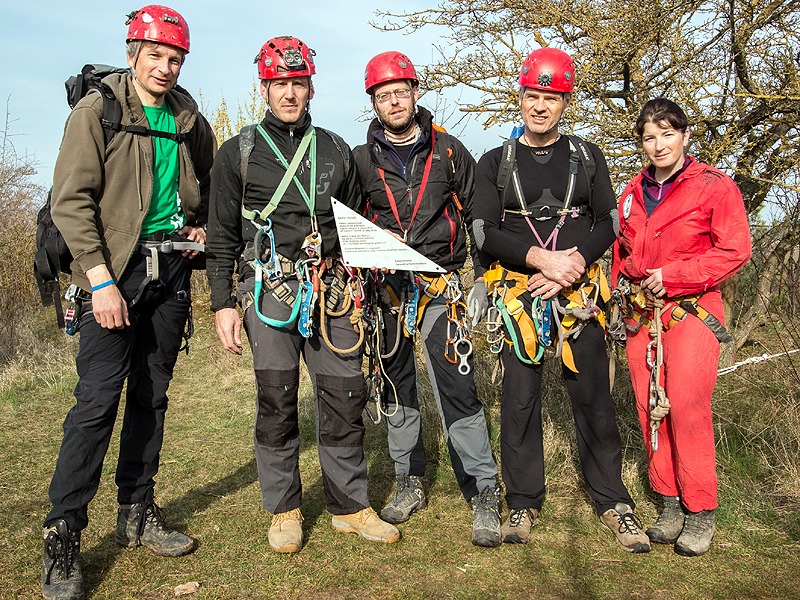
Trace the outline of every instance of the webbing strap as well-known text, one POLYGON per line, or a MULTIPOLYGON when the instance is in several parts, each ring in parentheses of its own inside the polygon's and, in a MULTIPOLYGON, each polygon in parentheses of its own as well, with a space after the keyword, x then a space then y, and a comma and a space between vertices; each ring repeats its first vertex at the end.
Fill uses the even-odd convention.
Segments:
POLYGON ((276 190, 267 206, 262 211, 251 211, 242 206, 242 216, 246 219, 253 221, 258 217, 265 221, 274 212, 292 181, 295 183, 313 218, 315 211, 316 171, 316 135, 313 126, 307 129, 290 163, 286 159, 262 126, 258 125, 256 129, 264 138, 286 170, 276 190), (296 173, 310 145, 311 176, 309 194, 305 191, 297 178, 296 173))
MULTIPOLYGON (((379 175, 384 184, 385 189, 391 209, 398 225, 405 237, 412 226, 421 203, 430 173, 436 140, 435 129, 431 128, 431 150, 426 160, 422 179, 413 211, 408 227, 404 228, 401 221, 395 198, 385 178, 385 170, 381 168, 377 169, 379 175)), ((409 188, 409 194, 411 193, 409 188)))

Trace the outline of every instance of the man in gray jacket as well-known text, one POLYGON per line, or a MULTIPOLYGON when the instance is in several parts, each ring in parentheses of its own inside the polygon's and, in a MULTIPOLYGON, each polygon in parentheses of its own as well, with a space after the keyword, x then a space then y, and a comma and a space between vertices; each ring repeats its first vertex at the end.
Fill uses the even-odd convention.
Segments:
POLYGON ((119 506, 115 541, 126 547, 145 546, 163 556, 180 556, 194 550, 194 539, 170 529, 152 495, 163 437, 168 388, 190 312, 190 259, 204 248, 209 175, 216 144, 210 127, 187 92, 174 88, 189 45, 189 28, 180 13, 163 6, 147 6, 129 15, 127 58, 130 74, 108 76, 102 81, 108 94, 90 93, 78 103, 68 119, 54 174, 52 215, 73 256, 72 273, 77 290, 74 323, 80 331, 80 345, 76 362, 79 380, 74 392, 76 403, 65 419, 62 445, 49 491, 52 507, 44 522, 44 558, 42 568, 42 587, 45 598, 80 598, 84 592, 79 559, 81 530, 88 525, 87 507, 97 490, 122 391, 127 379, 127 392, 116 476, 119 506), (105 102, 119 102, 120 122, 111 126, 103 120, 105 102))

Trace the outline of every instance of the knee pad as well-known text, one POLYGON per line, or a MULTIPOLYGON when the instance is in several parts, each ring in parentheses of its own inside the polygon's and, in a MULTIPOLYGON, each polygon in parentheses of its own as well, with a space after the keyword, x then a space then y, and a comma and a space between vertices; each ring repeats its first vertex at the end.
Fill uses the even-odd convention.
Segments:
POLYGON ((255 438, 259 445, 276 448, 285 446, 289 441, 297 438, 299 434, 297 402, 299 381, 299 374, 297 370, 286 371, 266 370, 256 370, 257 396, 257 411, 255 427, 255 438))

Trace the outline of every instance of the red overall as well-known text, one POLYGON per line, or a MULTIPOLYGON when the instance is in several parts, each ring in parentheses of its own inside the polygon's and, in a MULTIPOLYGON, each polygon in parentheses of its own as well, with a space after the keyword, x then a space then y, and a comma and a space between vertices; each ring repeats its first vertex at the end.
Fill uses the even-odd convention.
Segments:
MULTIPOLYGON (((747 215, 740 192, 734 182, 721 171, 693 159, 649 217, 645 211, 641 172, 628 184, 619 203, 620 233, 614 248, 612 283, 615 287, 621 273, 635 283, 649 276, 647 269, 661 268, 666 295, 663 321, 666 328, 674 303, 671 299, 688 295, 703 294, 698 303, 724 324, 724 313, 719 284, 744 266, 752 253, 747 215)), ((626 348, 638 412, 648 452, 650 484, 655 492, 669 496, 680 496, 687 509, 693 513, 717 507, 717 484, 711 400, 716 380, 720 346, 713 333, 698 317, 688 315, 662 334, 664 361, 661 371, 661 382, 672 407, 659 428, 658 450, 653 452, 650 445, 649 393, 650 368, 647 363, 647 347, 651 339, 646 326, 629 335, 626 348)))

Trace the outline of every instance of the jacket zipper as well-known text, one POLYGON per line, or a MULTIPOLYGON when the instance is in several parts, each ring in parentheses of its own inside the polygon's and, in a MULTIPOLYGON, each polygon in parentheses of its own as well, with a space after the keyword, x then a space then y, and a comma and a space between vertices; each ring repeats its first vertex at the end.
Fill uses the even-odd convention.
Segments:
POLYGON ((454 244, 457 230, 455 221, 450 217, 449 213, 448 206, 445 206, 444 215, 449 222, 450 230, 450 241, 449 246, 451 258, 451 260, 454 253, 454 244))

